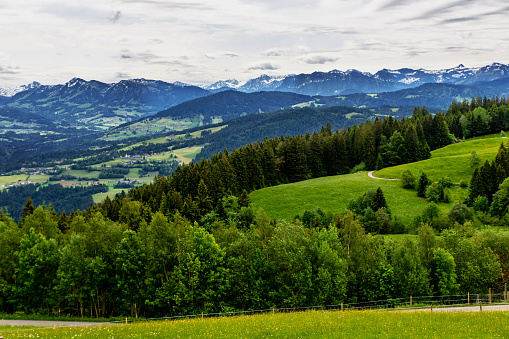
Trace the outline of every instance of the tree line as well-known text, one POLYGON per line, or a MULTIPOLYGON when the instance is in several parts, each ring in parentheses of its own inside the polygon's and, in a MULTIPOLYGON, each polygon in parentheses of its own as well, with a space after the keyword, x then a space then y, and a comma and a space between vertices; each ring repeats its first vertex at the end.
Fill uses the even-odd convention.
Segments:
POLYGON ((366 233, 362 220, 350 211, 334 217, 328 225, 308 227, 298 220, 291 222, 271 220, 262 209, 254 212, 250 206, 241 206, 237 197, 229 196, 222 200, 224 215, 214 219, 192 223, 177 212, 168 217, 161 211, 153 213, 143 209, 140 202, 127 199, 117 199, 121 207, 117 222, 104 216, 104 210, 98 206, 68 216, 64 213, 59 216, 41 206, 35 209, 25 208, 22 220, 17 225, 5 214, 0 214, 0 310, 9 313, 17 312, 98 317, 121 316, 153 317, 285 307, 300 307, 379 300, 410 296, 449 295, 460 293, 486 293, 489 287, 499 292, 508 277, 509 236, 504 232, 467 232, 468 225, 440 232, 440 237, 426 222, 418 227, 417 236, 394 240, 366 233))

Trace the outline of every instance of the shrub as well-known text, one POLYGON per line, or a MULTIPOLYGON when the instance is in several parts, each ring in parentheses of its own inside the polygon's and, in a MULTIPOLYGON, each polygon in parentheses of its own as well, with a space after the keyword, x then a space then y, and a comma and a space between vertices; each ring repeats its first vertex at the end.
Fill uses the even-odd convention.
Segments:
POLYGON ((415 186, 415 178, 410 170, 405 170, 402 174, 401 181, 402 187, 405 188, 414 188, 415 186))
POLYGON ((459 183, 460 187, 463 188, 467 188, 468 186, 468 181, 465 179, 461 179, 459 183))
POLYGON ((429 202, 440 202, 444 200, 444 191, 443 186, 436 182, 434 182, 430 185, 426 187, 425 196, 429 202))
POLYGON ((472 220, 472 212, 470 208, 464 204, 460 203, 455 203, 451 208, 449 211, 448 216, 450 220, 454 223, 455 222, 462 224, 466 222, 464 221, 471 220, 472 220))
POLYGON ((486 196, 479 196, 474 199, 473 207, 475 211, 488 212, 489 210, 489 202, 486 196))
POLYGON ((350 173, 355 173, 360 171, 364 171, 366 167, 364 162, 362 162, 358 164, 351 169, 350 173))
POLYGON ((446 176, 445 176, 441 178, 439 182, 444 188, 448 188, 452 187, 453 183, 450 177, 446 176))

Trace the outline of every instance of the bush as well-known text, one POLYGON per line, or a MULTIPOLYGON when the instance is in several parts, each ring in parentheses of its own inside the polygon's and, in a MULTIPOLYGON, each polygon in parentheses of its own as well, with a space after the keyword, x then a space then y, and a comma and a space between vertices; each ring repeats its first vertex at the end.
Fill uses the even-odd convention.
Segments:
POLYGON ((426 187, 425 196, 429 202, 440 202, 444 200, 444 191, 443 186, 436 182, 434 182, 430 185, 426 187))
POLYGON ((449 211, 448 216, 449 218, 453 223, 456 222, 460 224, 464 224, 466 220, 472 220, 472 212, 470 208, 464 204, 460 203, 455 203, 451 208, 449 211))
POLYGON ((465 179, 461 179, 459 183, 460 187, 463 188, 467 188, 468 186, 468 181, 465 179))
POLYGON ((350 173, 355 173, 360 171, 364 171, 365 169, 365 164, 366 163, 362 162, 361 163, 355 166, 351 169, 350 173))
POLYGON ((474 199, 473 207, 475 211, 488 212, 489 210, 489 202, 486 196, 479 196, 474 199))
POLYGON ((410 170, 405 170, 402 174, 401 181, 402 187, 405 188, 414 188, 415 186, 415 178, 410 170))
POLYGON ((445 176, 441 178, 439 182, 444 188, 448 188, 452 187, 453 183, 450 177, 446 176, 445 176))

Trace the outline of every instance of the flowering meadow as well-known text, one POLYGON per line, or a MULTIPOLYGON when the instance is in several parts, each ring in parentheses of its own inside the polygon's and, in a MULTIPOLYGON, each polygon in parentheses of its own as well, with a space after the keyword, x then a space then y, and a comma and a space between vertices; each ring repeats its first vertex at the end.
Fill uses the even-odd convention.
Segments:
POLYGON ((503 338, 509 335, 509 312, 496 311, 492 312, 440 312, 432 313, 428 311, 403 312, 383 311, 305 311, 307 312, 264 314, 228 317, 149 321, 100 327, 66 327, 26 330, 18 330, 14 327, 6 330, 0 329, 0 334, 4 339, 19 338, 348 338, 416 338, 492 338, 503 338))

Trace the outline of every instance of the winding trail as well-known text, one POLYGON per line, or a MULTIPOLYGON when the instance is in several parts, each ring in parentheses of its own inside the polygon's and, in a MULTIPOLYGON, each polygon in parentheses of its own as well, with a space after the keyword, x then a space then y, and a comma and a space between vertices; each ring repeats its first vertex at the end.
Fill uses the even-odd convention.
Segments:
POLYGON ((368 176, 372 178, 380 180, 395 181, 400 180, 398 179, 394 179, 382 178, 376 177, 373 175, 374 171, 370 171, 369 173, 368 171, 368 176))

